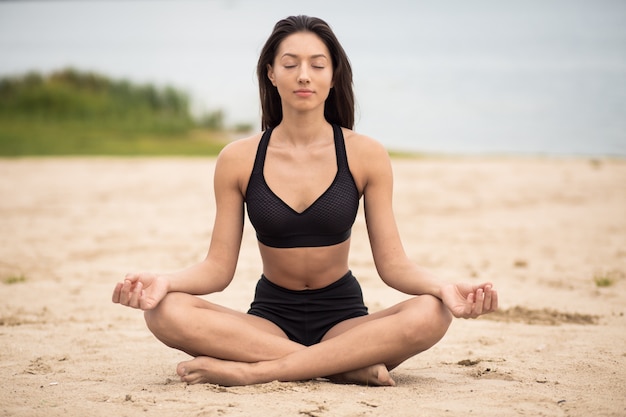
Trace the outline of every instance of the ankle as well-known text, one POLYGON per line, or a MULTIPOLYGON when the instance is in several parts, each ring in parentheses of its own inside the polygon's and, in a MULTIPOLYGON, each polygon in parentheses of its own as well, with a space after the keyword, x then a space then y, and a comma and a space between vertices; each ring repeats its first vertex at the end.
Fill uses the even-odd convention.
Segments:
POLYGON ((276 380, 281 380, 274 370, 273 361, 259 361, 261 362, 250 363, 246 365, 249 365, 244 377, 243 377, 247 382, 247 384, 259 384, 272 382, 276 380))

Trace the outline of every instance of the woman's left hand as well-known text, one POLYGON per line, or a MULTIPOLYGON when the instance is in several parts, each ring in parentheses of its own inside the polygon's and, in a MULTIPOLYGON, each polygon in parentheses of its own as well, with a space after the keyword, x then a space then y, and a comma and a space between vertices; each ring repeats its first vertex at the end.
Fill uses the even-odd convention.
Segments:
POLYGON ((485 283, 478 285, 473 285, 462 283, 458 284, 448 284, 443 286, 441 290, 442 301, 456 318, 476 318, 481 315, 497 310, 498 302, 498 296, 491 283, 485 283))

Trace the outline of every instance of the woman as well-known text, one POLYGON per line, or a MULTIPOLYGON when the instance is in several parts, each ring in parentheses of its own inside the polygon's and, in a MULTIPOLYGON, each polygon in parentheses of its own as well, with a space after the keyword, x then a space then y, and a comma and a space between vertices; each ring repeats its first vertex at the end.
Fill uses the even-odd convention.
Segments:
POLYGON ((497 308, 497 294, 490 284, 474 285, 443 283, 408 259, 402 246, 392 210, 392 170, 387 151, 375 140, 353 132, 354 110, 351 68, 345 52, 326 23, 316 18, 297 16, 278 21, 261 54, 257 68, 262 106, 262 133, 228 144, 218 156, 215 171, 216 216, 209 250, 205 260, 180 272, 168 275, 148 274, 129 274, 115 288, 112 301, 144 310, 148 328, 166 345, 186 352, 196 358, 177 365, 182 382, 242 385, 274 381, 291 381, 325 377, 332 381, 378 385, 395 385, 389 371, 407 359, 433 346, 444 336, 452 317, 474 318, 497 308), (415 297, 379 312, 368 314, 359 285, 347 266, 351 231, 361 196, 364 200, 365 218, 377 272, 387 285, 415 297), (243 233, 244 205, 257 234, 264 272, 258 283, 255 298, 248 313, 238 312, 194 296, 223 291, 233 279, 243 233))

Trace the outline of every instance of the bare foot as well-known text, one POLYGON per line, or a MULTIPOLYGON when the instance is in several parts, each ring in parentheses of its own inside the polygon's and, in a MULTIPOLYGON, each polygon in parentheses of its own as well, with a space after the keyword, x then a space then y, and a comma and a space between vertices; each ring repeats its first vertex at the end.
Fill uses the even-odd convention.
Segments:
POLYGON ((357 370, 335 375, 328 377, 332 382, 347 384, 356 384, 378 386, 395 386, 395 382, 391 377, 388 370, 384 364, 379 364, 357 370))
MULTIPOLYGON (((227 386, 237 386, 254 384, 266 382, 271 382, 255 374, 255 367, 263 363, 247 363, 221 360, 205 356, 201 356, 189 361, 181 362, 177 367, 177 374, 181 377, 181 381, 191 384, 209 383, 227 386)), ((328 379, 335 383, 356 384, 376 386, 394 386, 395 383, 384 364, 379 364, 357 370, 329 376, 328 379)))
POLYGON ((191 384, 208 383, 217 384, 225 386, 238 386, 251 384, 256 382, 249 379, 249 368, 252 364, 228 361, 203 356, 199 356, 192 360, 179 363, 177 367, 177 374, 181 377, 181 381, 191 384))

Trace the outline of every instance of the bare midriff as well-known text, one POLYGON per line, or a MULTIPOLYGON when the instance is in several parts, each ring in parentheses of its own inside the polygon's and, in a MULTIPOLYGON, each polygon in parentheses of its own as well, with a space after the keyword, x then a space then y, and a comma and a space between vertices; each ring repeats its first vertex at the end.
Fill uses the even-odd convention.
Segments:
POLYGON ((348 257, 350 245, 350 238, 343 242, 332 246, 293 248, 273 248, 259 243, 260 252, 263 263, 263 273, 265 277, 275 284, 291 290, 297 290, 318 289, 328 286, 342 277, 348 272, 348 257))

